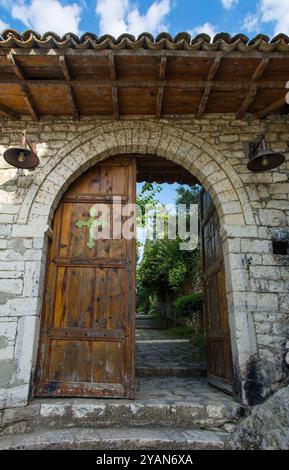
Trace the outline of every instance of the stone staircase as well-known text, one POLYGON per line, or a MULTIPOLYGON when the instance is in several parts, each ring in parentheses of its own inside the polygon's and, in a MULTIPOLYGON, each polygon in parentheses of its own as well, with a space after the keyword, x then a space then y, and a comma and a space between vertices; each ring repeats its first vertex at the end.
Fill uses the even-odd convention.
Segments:
POLYGON ((189 340, 168 338, 167 333, 155 318, 147 317, 137 317, 136 342, 136 364, 137 384, 135 400, 111 399, 35 399, 25 408, 13 408, 0 412, 0 449, 63 449, 128 450, 132 449, 147 450, 163 450, 226 449, 231 435, 245 410, 230 397, 209 386, 203 375, 207 372, 205 359, 200 348, 193 347, 189 340))
POLYGON ((204 351, 201 348, 193 346, 188 339, 178 338, 173 339, 169 336, 169 332, 162 324, 160 320, 152 316, 138 314, 136 317, 136 375, 140 377, 201 377, 206 376, 206 363, 204 351))
POLYGON ((7 449, 96 449, 100 450, 113 449, 119 450, 132 449, 158 450, 221 449, 225 449, 229 438, 243 412, 242 407, 231 398, 208 386, 204 379, 172 378, 139 378, 135 400, 91 399, 35 399, 27 407, 6 409, 1 415, 0 428, 0 450, 7 449))

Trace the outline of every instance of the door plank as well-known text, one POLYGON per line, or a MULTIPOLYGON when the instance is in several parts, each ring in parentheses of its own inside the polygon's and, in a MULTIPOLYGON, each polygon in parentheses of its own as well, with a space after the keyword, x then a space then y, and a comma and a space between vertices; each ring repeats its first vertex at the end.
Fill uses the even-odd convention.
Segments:
POLYGON ((230 333, 227 302, 225 284, 225 273, 224 269, 222 245, 219 230, 220 229, 218 216, 209 193, 202 191, 201 198, 201 232, 203 275, 204 303, 204 319, 206 335, 208 371, 208 379, 210 383, 228 393, 233 394, 233 374, 230 333))
POLYGON ((34 396, 83 396, 106 397, 134 397, 134 371, 135 367, 134 338, 135 292, 135 237, 131 240, 119 239, 93 240, 94 246, 88 246, 89 238, 88 226, 75 224, 81 220, 85 222, 91 217, 91 206, 97 203, 106 203, 111 211, 114 196, 120 197, 122 206, 125 202, 134 203, 136 196, 136 166, 134 157, 121 157, 107 160, 90 169, 71 185, 59 204, 54 217, 52 241, 49 248, 45 290, 34 392, 34 396))

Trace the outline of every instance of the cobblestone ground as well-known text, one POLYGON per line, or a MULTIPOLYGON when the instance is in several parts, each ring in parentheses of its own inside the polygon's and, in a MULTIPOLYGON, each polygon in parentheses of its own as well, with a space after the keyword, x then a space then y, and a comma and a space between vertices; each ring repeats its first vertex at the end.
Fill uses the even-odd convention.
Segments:
POLYGON ((193 347, 189 341, 185 340, 160 340, 156 341, 152 340, 153 341, 144 341, 136 343, 136 367, 159 368, 181 368, 185 369, 198 368, 205 368, 206 364, 203 353, 199 348, 193 347))
POLYGON ((233 402, 232 398, 219 391, 208 384, 206 378, 190 377, 191 378, 169 377, 154 377, 150 378, 137 378, 136 400, 152 401, 156 401, 160 403, 173 403, 180 402, 204 404, 222 403, 227 405, 233 402))

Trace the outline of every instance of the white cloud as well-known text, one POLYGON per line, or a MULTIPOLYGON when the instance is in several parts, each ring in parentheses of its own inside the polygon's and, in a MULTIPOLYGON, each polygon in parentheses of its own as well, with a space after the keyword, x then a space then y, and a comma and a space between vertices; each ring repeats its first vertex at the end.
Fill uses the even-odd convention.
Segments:
POLYGON ((260 16, 258 13, 254 14, 250 13, 248 14, 247 14, 244 20, 242 27, 244 29, 248 32, 250 33, 259 29, 259 27, 261 20, 260 16))
POLYGON ((130 0, 97 0, 96 5, 96 13, 100 16, 99 26, 100 34, 110 34, 116 37, 124 33, 130 33, 137 36, 139 34, 145 31, 155 34, 168 29, 166 18, 171 10, 171 0, 160 0, 154 1, 148 9, 145 14, 141 14, 136 5, 130 0))
POLYGON ((243 24, 243 28, 249 32, 256 31, 254 32, 261 31, 262 23, 274 23, 274 34, 282 33, 289 34, 289 0, 259 0, 256 13, 250 13, 246 16, 243 24))
POLYGON ((15 19, 22 21, 27 28, 33 29, 42 34, 48 31, 53 31, 60 35, 61 35, 67 32, 79 33, 79 24, 81 17, 82 7, 75 3, 67 5, 62 4, 59 0, 33 0, 29 1, 23 0, 17 0, 12 2, 8 0, 1 0, 2 5, 11 9, 11 16, 15 19))
POLYGON ((263 23, 264 22, 275 22, 275 34, 282 33, 289 34, 289 0, 260 0, 260 10, 263 23))
POLYGON ((239 0, 221 0, 224 8, 226 9, 230 9, 237 4, 239 0))
POLYGON ((217 32, 215 28, 215 26, 208 22, 207 22, 202 25, 200 25, 196 27, 189 31, 189 33, 193 36, 203 33, 205 33, 209 35, 213 38, 216 34, 217 32))
POLYGON ((9 25, 0 19, 0 32, 4 31, 4 30, 9 28, 9 25))

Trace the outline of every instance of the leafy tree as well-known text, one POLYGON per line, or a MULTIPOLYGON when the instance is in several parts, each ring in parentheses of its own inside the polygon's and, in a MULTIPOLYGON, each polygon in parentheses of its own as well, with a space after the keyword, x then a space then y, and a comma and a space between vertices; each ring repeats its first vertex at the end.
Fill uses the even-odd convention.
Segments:
POLYGON ((178 296, 200 288, 200 252, 199 248, 193 251, 181 251, 179 248, 180 239, 172 240, 165 239, 154 241, 148 240, 145 245, 143 258, 138 268, 137 279, 139 289, 150 294, 156 301, 157 308, 161 318, 170 322, 175 323, 176 319, 174 311, 172 307, 174 301, 178 296))
POLYGON ((176 204, 185 204, 188 206, 191 204, 198 204, 199 206, 200 198, 200 192, 201 188, 199 185, 195 185, 191 187, 183 186, 179 186, 176 190, 177 193, 176 204))
MULTIPOLYGON (((137 292, 138 306, 142 311, 147 312, 155 305, 161 318, 173 324, 177 324, 177 319, 174 304, 175 300, 180 296, 189 294, 193 292, 197 292, 201 290, 201 272, 200 247, 193 251, 181 251, 179 245, 181 241, 178 237, 174 240, 170 240, 166 237, 162 240, 146 240, 144 247, 143 257, 137 268, 137 292)), ((180 186, 177 190, 176 204, 196 204, 199 200, 200 187, 187 188, 180 186)), ((160 184, 153 188, 149 184, 141 195, 141 203, 149 201, 156 209, 158 203, 156 195, 160 190, 160 184)))
POLYGON ((145 223, 145 210, 148 206, 152 209, 156 207, 159 202, 157 195, 162 191, 162 187, 160 184, 152 183, 144 183, 142 187, 137 196, 137 204, 141 211, 142 217, 137 222, 139 226, 144 227, 145 223))

